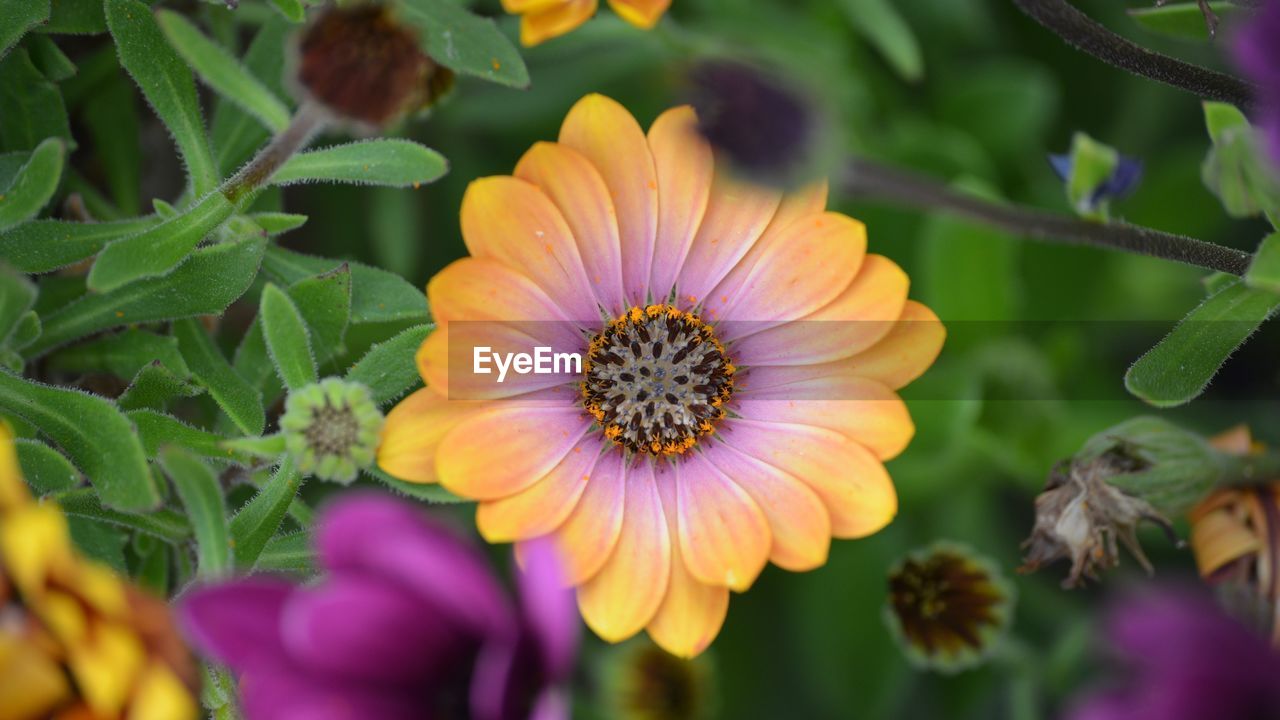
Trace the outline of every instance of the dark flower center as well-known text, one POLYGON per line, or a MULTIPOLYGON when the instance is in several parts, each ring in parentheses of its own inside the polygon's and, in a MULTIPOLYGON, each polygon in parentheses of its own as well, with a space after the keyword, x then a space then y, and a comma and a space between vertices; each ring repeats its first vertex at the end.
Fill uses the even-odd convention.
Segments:
POLYGON ((359 441, 360 423, 351 410, 345 406, 336 407, 330 404, 312 410, 312 421, 305 431, 308 446, 318 455, 344 455, 359 441))
POLYGON ((922 559, 908 559, 890 579, 890 600, 893 611, 898 616, 906 641, 929 656, 938 653, 953 654, 963 649, 983 650, 983 632, 996 627, 1001 623, 997 610, 1005 597, 985 570, 961 555, 947 551, 940 551, 922 559))
POLYGON ((598 420, 606 437, 634 452, 662 456, 682 454, 692 448, 700 437, 711 434, 725 414, 724 403, 732 396, 734 367, 712 329, 695 315, 667 305, 650 305, 644 308, 634 307, 612 321, 590 343, 582 386, 583 407, 598 420))

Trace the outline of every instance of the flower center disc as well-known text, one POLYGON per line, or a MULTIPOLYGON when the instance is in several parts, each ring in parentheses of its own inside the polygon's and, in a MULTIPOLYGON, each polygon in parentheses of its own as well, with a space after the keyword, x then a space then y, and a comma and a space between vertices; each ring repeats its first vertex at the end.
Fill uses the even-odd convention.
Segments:
POLYGON ((700 437, 712 433, 725 412, 723 406, 732 394, 734 367, 710 327, 693 314, 667 305, 650 305, 644 308, 634 307, 612 321, 590 343, 582 391, 584 408, 601 424, 605 436, 631 451, 659 456, 681 454, 692 448, 700 437))

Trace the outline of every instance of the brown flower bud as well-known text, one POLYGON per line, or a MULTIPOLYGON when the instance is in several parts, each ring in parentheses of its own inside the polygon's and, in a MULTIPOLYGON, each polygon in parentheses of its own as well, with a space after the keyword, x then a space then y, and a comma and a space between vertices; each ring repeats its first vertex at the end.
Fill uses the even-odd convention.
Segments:
POLYGON ((349 7, 332 8, 319 17, 304 33, 299 44, 297 79, 308 95, 326 107, 336 116, 376 127, 384 127, 410 113, 432 105, 452 87, 453 73, 425 54, 414 31, 398 23, 390 8, 380 4, 362 4, 349 7))

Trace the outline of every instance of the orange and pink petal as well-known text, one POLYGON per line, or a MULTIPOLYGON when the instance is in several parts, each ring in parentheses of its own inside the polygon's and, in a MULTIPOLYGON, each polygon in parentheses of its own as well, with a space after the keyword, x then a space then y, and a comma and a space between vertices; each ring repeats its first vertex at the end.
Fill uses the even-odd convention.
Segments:
POLYGON ((585 622, 595 633, 608 642, 618 642, 632 636, 646 626, 655 615, 665 596, 671 575, 672 541, 665 518, 653 466, 647 462, 627 468, 625 506, 621 531, 612 553, 596 575, 578 588, 578 603, 585 622))

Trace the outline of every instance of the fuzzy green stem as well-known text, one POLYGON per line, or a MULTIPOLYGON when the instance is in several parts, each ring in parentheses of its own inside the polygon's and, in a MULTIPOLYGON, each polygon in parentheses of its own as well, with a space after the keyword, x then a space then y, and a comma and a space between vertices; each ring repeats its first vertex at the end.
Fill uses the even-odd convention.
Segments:
POLYGON ((856 198, 875 199, 908 207, 953 213, 999 228, 1017 236, 1050 242, 1100 247, 1169 260, 1206 269, 1241 276, 1247 270, 1252 258, 1249 253, 1197 239, 1121 222, 1099 223, 1036 209, 994 202, 959 192, 938 181, 910 172, 862 159, 848 162, 840 185, 846 194, 856 198))
POLYGON ((1114 33, 1076 8, 1067 0, 1013 0, 1015 5, 1024 13, 1077 49, 1117 68, 1194 94, 1204 99, 1232 103, 1247 113, 1253 108, 1256 88, 1249 83, 1234 76, 1208 69, 1151 51, 1114 33))
POLYGON ((323 130, 329 119, 327 112, 317 103, 308 100, 300 106, 287 127, 223 185, 221 191, 235 205, 260 190, 280 168, 295 154, 305 148, 316 135, 323 130))

